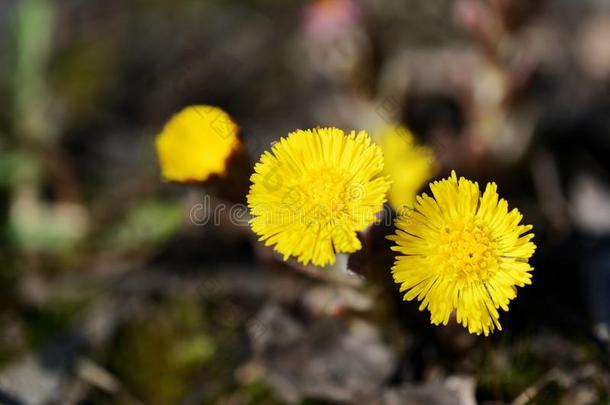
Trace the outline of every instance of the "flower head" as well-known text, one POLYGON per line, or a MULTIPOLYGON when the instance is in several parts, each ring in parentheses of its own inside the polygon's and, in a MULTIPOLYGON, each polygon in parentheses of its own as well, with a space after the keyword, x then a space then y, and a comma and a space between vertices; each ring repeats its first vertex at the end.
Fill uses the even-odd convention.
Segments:
POLYGON ((395 281, 401 285, 401 291, 405 291, 405 300, 421 300, 420 310, 429 309, 432 324, 447 324, 454 309, 457 321, 472 333, 489 335, 495 328, 500 329, 498 308, 508 311, 508 302, 516 296, 515 286, 523 286, 530 283, 532 267, 527 263, 535 249, 531 225, 520 225, 522 216, 516 208, 509 212, 507 201, 498 198, 496 183, 487 184, 485 191, 481 197, 478 184, 462 178, 458 179, 453 171, 451 177, 430 184, 433 197, 424 194, 418 197, 414 209, 401 217, 396 221, 397 231, 391 238, 398 244, 392 249, 400 253, 392 270, 395 281))
POLYGON ((156 139, 156 147, 163 177, 168 180, 183 182, 188 181, 204 181, 213 175, 224 175, 228 158, 240 145, 238 137, 239 128, 227 113, 216 107, 204 105, 194 105, 185 108, 170 119, 156 139))
POLYGON ((397 211, 406 206, 412 206, 416 196, 421 187, 435 175, 437 170, 437 164, 432 150, 425 146, 420 146, 416 144, 413 134, 407 128, 400 126, 390 126, 379 132, 379 143, 384 154, 385 161, 384 172, 392 182, 388 195, 389 202, 397 211))
POLYGON ((265 152, 255 166, 255 172, 251 177, 252 185, 247 200, 253 216, 251 223, 253 231, 268 245, 275 245, 275 250, 283 254, 285 260, 291 255, 304 264, 311 263, 321 266, 334 263, 336 252, 354 252, 362 247, 355 232, 363 230, 376 220, 376 215, 382 208, 389 183, 381 174, 383 167, 383 156, 380 148, 372 143, 366 132, 345 134, 342 130, 333 128, 294 131, 273 145, 271 152, 265 152))

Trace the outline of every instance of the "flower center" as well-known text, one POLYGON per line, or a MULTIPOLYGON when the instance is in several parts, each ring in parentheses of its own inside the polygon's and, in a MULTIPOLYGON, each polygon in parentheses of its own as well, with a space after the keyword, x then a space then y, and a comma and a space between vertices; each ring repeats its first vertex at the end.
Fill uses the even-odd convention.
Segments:
POLYGON ((292 189, 288 192, 284 198, 284 202, 290 210, 296 211, 308 224, 316 222, 328 223, 332 222, 347 213, 347 205, 352 200, 350 183, 343 174, 331 168, 325 168, 312 171, 303 178, 299 186, 292 189))
POLYGON ((441 232, 440 241, 437 252, 438 263, 442 265, 446 273, 462 280, 470 281, 486 279, 491 271, 497 267, 498 263, 495 240, 493 241, 487 228, 482 222, 475 220, 464 220, 447 225, 441 232))

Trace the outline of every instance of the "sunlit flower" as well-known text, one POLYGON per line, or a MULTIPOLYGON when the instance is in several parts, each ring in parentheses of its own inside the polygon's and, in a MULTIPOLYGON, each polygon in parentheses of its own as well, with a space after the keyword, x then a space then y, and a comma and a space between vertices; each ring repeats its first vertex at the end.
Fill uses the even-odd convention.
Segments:
POLYGON ((221 175, 225 173, 227 161, 232 152, 238 149, 240 145, 238 137, 239 128, 227 113, 216 107, 205 105, 194 105, 185 108, 170 119, 156 139, 156 147, 163 177, 168 180, 181 182, 190 181, 204 181, 213 175, 221 175))
POLYGON ((394 209, 399 211, 404 207, 409 207, 413 205, 416 196, 421 187, 437 173, 437 164, 432 150, 425 146, 417 145, 413 135, 409 130, 401 126, 390 126, 379 132, 378 141, 384 154, 384 172, 392 182, 388 195, 388 200, 394 209))
POLYGON ((273 145, 271 152, 265 152, 255 166, 248 202, 253 216, 251 223, 253 231, 268 245, 275 245, 275 250, 281 253, 285 260, 292 255, 301 263, 311 263, 321 266, 334 263, 336 252, 353 252, 362 248, 355 232, 363 230, 376 220, 376 215, 382 208, 389 183, 382 175, 383 159, 381 149, 373 143, 364 131, 357 134, 353 131, 348 135, 336 128, 306 129, 293 132, 273 145))
POLYGON ((389 238, 398 244, 392 249, 400 253, 392 270, 395 281, 401 285, 400 290, 405 292, 404 300, 421 300, 420 310, 429 309, 432 324, 447 324, 454 309, 457 321, 472 333, 489 335, 496 328, 500 330, 498 307, 508 311, 508 302, 516 296, 516 286, 520 287, 530 283, 532 267, 527 263, 535 249, 531 225, 520 225, 522 216, 516 208, 509 212, 506 200, 498 198, 496 183, 487 184, 485 191, 481 197, 478 184, 462 178, 458 180, 454 171, 451 177, 429 184, 434 198, 424 194, 418 197, 414 209, 399 218, 396 223, 397 233, 389 238))

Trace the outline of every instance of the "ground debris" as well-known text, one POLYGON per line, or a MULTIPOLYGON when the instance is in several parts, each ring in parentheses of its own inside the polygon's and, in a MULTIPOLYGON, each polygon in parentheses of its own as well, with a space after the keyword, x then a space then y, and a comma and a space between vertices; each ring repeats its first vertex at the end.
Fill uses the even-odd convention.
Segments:
POLYGON ((263 364, 269 382, 286 402, 294 403, 305 398, 314 398, 342 402, 357 402, 363 399, 376 397, 394 367, 392 354, 389 349, 380 339, 373 328, 364 321, 322 318, 306 323, 299 320, 280 307, 268 303, 256 317, 257 323, 256 329, 251 326, 249 332, 255 358, 263 364))

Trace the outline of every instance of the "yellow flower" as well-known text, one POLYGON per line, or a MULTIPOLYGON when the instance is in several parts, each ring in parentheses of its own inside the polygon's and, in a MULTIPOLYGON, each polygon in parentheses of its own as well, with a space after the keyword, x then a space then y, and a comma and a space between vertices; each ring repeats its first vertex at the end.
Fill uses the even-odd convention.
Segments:
POLYGON ((389 183, 381 174, 383 167, 383 156, 380 148, 372 143, 366 132, 345 134, 342 130, 334 128, 321 128, 306 131, 300 130, 291 133, 272 146, 272 152, 266 151, 255 166, 248 202, 253 216, 251 223, 253 231, 268 245, 275 245, 275 250, 281 253, 285 260, 292 255, 301 263, 311 263, 320 266, 334 263, 336 252, 353 252, 362 248, 355 232, 363 230, 376 220, 376 215, 382 208, 389 183))
POLYGON ((404 206, 412 207, 418 192, 425 183, 434 177, 437 171, 437 164, 432 150, 427 147, 417 145, 411 132, 403 126, 389 126, 379 133, 379 144, 382 149, 385 161, 384 172, 392 182, 388 195, 389 202, 395 210, 400 211, 404 206))
POLYGON ((479 334, 483 332, 486 336, 496 328, 500 330, 498 307, 508 311, 508 302, 516 296, 516 286, 523 286, 530 283, 532 267, 527 263, 535 249, 531 225, 519 225, 522 216, 516 208, 509 212, 506 200, 498 198, 496 183, 487 184, 485 191, 481 197, 478 184, 462 178, 458 180, 454 171, 450 178, 431 183, 430 187, 434 198, 424 194, 418 197, 414 209, 396 220, 397 234, 388 237, 398 243, 392 249, 400 253, 392 270, 395 281, 401 285, 400 291, 406 291, 405 300, 421 300, 420 310, 429 309, 432 323, 446 325, 454 309, 458 323, 468 328, 468 332, 479 334))
POLYGON ((170 119, 156 139, 156 147, 163 177, 168 180, 183 182, 188 181, 204 181, 213 175, 224 175, 228 157, 241 146, 238 137, 239 128, 228 114, 216 107, 205 105, 194 105, 185 108, 170 119))

